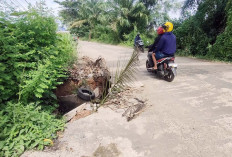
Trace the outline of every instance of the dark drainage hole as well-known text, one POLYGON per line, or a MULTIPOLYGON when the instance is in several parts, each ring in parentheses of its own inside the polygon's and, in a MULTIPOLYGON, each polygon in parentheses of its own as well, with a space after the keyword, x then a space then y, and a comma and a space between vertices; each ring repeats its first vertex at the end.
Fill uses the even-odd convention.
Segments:
POLYGON ((63 115, 79 106, 86 102, 93 100, 95 97, 95 96, 94 92, 88 89, 84 88, 80 88, 77 90, 77 94, 74 94, 65 96, 61 96, 58 98, 59 102, 59 105, 58 110, 61 115, 63 115))

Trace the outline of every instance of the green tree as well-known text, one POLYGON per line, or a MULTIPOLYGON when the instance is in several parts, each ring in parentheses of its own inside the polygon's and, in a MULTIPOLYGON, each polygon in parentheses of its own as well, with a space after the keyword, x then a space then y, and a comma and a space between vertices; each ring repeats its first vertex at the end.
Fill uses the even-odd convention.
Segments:
POLYGON ((170 19, 168 15, 170 8, 174 8, 178 5, 171 0, 106 0, 78 0, 80 1, 64 0, 66 1, 57 2, 65 8, 59 13, 63 18, 65 23, 68 23, 70 29, 72 33, 77 33, 81 37, 89 38, 90 39, 92 38, 106 42, 116 43, 123 42, 130 40, 130 41, 134 39, 135 30, 145 35, 145 36, 149 36, 149 33, 154 31, 154 26, 159 25, 170 19))
POLYGON ((143 3, 145 3, 143 4, 147 7, 146 8, 150 9, 156 5, 158 1, 159 0, 138 0, 143 3))
POLYGON ((232 25, 232 1, 229 1, 227 4, 226 9, 225 9, 227 13, 227 21, 225 31, 219 35, 218 35, 215 43, 211 48, 209 52, 209 56, 215 58, 222 60, 229 61, 231 62, 232 60, 232 25))
POLYGON ((193 7, 195 7, 199 6, 199 4, 203 1, 205 0, 185 0, 184 4, 182 8, 182 12, 183 11, 187 9, 193 9, 193 7))
POLYGON ((77 19, 74 20, 72 24, 71 22, 71 28, 79 28, 83 26, 88 28, 89 32, 89 39, 91 39, 92 33, 95 26, 100 22, 101 18, 103 15, 105 6, 102 0, 83 0, 78 10, 78 15, 77 19))
POLYGON ((135 25, 138 29, 138 31, 143 32, 145 32, 148 22, 149 17, 148 15, 148 11, 144 5, 144 4, 139 2, 135 3, 137 1, 133 0, 110 0, 109 3, 110 8, 112 8, 109 12, 110 17, 111 15, 111 21, 109 21, 109 22, 114 29, 113 30, 117 31, 118 35, 119 35, 120 39, 124 39, 123 35, 126 34, 128 34, 133 31, 135 25))
POLYGON ((68 23, 72 22, 77 18, 78 14, 79 8, 81 5, 81 1, 74 1, 66 0, 64 1, 54 1, 57 3, 61 5, 62 5, 63 9, 63 10, 60 11, 61 18, 62 17, 63 17, 63 21, 66 23, 68 23))
POLYGON ((220 54, 225 58, 229 58, 230 54, 228 50, 229 44, 222 44, 223 42, 227 43, 225 39, 230 39, 228 31, 230 27, 230 21, 229 23, 230 18, 229 14, 231 6, 231 0, 200 0, 196 1, 192 0, 186 0, 184 7, 183 5, 183 10, 191 10, 193 6, 197 6, 197 10, 196 10, 195 14, 189 17, 184 17, 184 22, 180 24, 178 28, 174 31, 177 36, 178 44, 178 48, 180 48, 184 54, 188 54, 215 57, 221 60, 223 57, 218 57, 221 55, 213 55, 216 54, 220 54), (225 46, 220 50, 220 44, 225 46), (215 49, 220 52, 216 52, 215 49))

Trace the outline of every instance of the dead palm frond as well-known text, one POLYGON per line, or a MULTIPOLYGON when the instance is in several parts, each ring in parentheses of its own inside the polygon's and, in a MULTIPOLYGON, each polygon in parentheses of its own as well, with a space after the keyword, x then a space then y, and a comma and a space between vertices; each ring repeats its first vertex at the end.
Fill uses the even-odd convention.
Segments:
POLYGON ((101 102, 102 105, 107 99, 108 97, 113 95, 116 94, 126 88, 128 84, 129 83, 133 82, 136 78, 135 75, 138 70, 138 68, 137 66, 139 62, 138 58, 139 54, 139 51, 134 50, 130 58, 123 68, 119 68, 121 67, 120 64, 121 64, 119 60, 117 64, 117 69, 114 76, 113 81, 113 83, 109 93, 107 95, 103 96, 103 98, 101 102))
POLYGON ((75 21, 71 26, 71 28, 80 27, 85 23, 88 21, 86 20, 78 20, 80 21, 75 21))

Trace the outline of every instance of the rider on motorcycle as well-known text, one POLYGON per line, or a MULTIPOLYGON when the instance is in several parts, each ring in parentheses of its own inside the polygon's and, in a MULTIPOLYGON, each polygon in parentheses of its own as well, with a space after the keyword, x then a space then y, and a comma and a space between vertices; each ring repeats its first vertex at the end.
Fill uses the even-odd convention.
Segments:
POLYGON ((164 32, 164 29, 161 25, 159 28, 158 26, 157 33, 158 35, 155 39, 153 44, 146 47, 147 49, 148 47, 148 52, 150 53, 150 57, 151 57, 153 52, 156 48, 159 41, 164 32))
POLYGON ((136 42, 140 40, 141 40, 140 35, 140 33, 137 33, 137 34, 134 41, 134 46, 136 46, 136 42))
MULTIPOLYGON (((148 62, 153 62, 150 59, 151 59, 151 55, 154 63, 154 65, 153 69, 157 70, 157 62, 156 60, 167 57, 174 56, 174 54, 176 50, 176 37, 172 32, 173 28, 173 24, 171 22, 167 22, 161 27, 164 29, 164 33, 163 34, 160 38, 158 42, 157 46, 153 51, 153 53, 149 53, 148 55, 150 61, 148 62)), ((151 63, 150 65, 152 65, 151 63)))

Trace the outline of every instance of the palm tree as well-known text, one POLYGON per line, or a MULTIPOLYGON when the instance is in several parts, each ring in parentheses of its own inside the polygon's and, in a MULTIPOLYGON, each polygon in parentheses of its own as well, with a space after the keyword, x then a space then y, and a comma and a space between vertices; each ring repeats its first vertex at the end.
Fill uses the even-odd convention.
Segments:
POLYGON ((152 8, 157 4, 158 0, 140 0, 140 2, 142 2, 148 10, 154 9, 152 8))
POLYGON ((144 28, 146 28, 148 22, 148 18, 149 16, 148 11, 144 5, 144 4, 135 0, 109 0, 108 3, 111 9, 108 10, 108 13, 111 17, 111 21, 110 21, 112 29, 113 30, 117 32, 121 39, 122 37, 123 39, 123 34, 131 32, 134 28, 135 24, 137 26, 139 30, 144 30, 144 28))
POLYGON ((64 19, 70 24, 71 28, 74 32, 82 33, 83 36, 87 32, 89 32, 89 39, 91 39, 91 35, 94 33, 95 36, 96 25, 98 28, 102 26, 109 30, 113 30, 110 33, 114 34, 119 40, 122 40, 124 34, 128 34, 133 31, 136 26, 140 32, 145 31, 147 27, 150 16, 150 11, 146 8, 154 5, 155 0, 80 0, 78 1, 66 0, 59 3, 66 8, 61 12, 64 19))
POLYGON ((103 13, 105 9, 105 3, 101 0, 82 0, 81 6, 79 7, 78 14, 76 18, 77 18, 76 20, 72 22, 71 27, 71 28, 80 27, 84 25, 88 27, 89 27, 89 39, 91 39, 91 35, 93 31, 95 25, 101 20, 101 16, 103 16, 102 12, 103 13))

